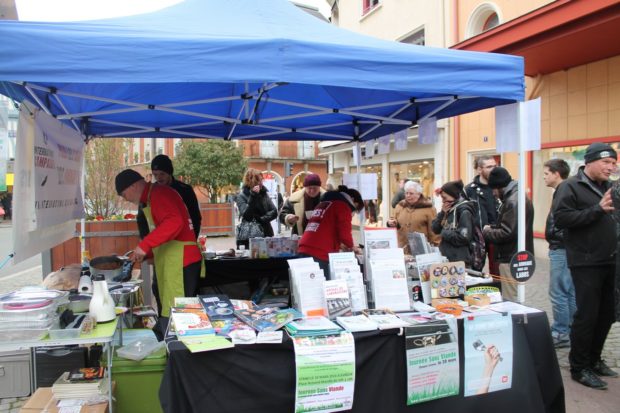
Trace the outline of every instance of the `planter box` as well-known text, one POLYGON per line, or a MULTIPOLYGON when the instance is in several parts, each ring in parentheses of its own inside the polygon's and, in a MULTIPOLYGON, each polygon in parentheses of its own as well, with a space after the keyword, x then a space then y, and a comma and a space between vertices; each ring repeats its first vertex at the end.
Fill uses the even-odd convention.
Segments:
MULTIPOLYGON (((85 248, 90 254, 91 258, 108 255, 119 255, 135 248, 139 241, 137 225, 135 220, 115 220, 111 221, 87 221, 85 228, 85 248)), ((50 253, 51 263, 51 270, 54 271, 65 266, 81 262, 80 239, 80 223, 76 222, 76 233, 75 237, 51 249, 50 253)))
POLYGON ((200 209, 202 218, 201 227, 201 234, 209 236, 235 236, 235 211, 233 203, 200 203, 200 209))

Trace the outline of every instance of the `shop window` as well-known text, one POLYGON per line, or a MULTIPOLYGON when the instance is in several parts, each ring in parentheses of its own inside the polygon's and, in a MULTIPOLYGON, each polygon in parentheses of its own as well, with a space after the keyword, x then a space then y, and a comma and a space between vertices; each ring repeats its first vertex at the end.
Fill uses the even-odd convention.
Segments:
MULTIPOLYGON (((551 159, 564 159, 569 165, 571 169, 570 175, 572 176, 576 174, 580 166, 584 164, 584 157, 587 145, 574 146, 544 149, 533 153, 532 172, 533 179, 532 198, 536 213, 534 217, 534 232, 540 233, 544 233, 546 219, 551 206, 553 194, 553 190, 545 185, 543 179, 543 166, 545 162, 551 159)), ((620 152, 620 143, 609 143, 615 150, 620 152)), ((609 179, 613 181, 618 180, 619 176, 614 173, 609 179)))
POLYGON ((400 181, 403 179, 407 179, 415 181, 422 185, 424 196, 432 199, 435 184, 434 179, 434 160, 422 160, 409 163, 391 164, 390 167, 390 193, 392 197, 400 190, 400 181))
POLYGON ((260 157, 264 158, 271 159, 278 157, 278 141, 272 141, 260 140, 260 157))

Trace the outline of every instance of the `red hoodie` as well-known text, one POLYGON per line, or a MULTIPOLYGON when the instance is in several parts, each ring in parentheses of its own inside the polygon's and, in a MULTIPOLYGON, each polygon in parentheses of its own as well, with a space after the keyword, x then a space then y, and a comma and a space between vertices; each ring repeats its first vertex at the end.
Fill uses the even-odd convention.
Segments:
POLYGON ((349 248, 353 248, 352 227, 351 223, 352 217, 352 210, 350 205, 345 199, 334 199, 330 200, 324 200, 316 206, 300 241, 298 251, 324 261, 328 261, 328 253, 339 252, 342 243, 349 248))
MULTIPOLYGON (((149 183, 147 183, 140 199, 141 204, 147 204, 149 189, 152 187, 150 195, 150 204, 153 220, 156 228, 151 231, 138 245, 148 256, 152 255, 152 248, 159 246, 171 240, 196 242, 195 235, 192 226, 192 222, 186 207, 178 192, 167 186, 149 183)), ((186 245, 184 249, 184 254, 183 267, 202 260, 202 255, 197 245, 186 245)))

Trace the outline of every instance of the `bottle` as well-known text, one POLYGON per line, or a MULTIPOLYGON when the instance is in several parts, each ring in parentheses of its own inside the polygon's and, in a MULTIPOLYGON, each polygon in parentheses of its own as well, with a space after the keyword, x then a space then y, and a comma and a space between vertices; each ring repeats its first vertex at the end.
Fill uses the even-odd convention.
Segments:
POLYGON ((103 323, 111 321, 116 318, 115 309, 115 304, 108 290, 107 281, 106 283, 104 274, 97 274, 92 277, 93 281, 93 295, 89 307, 89 315, 95 319, 97 323, 103 323))

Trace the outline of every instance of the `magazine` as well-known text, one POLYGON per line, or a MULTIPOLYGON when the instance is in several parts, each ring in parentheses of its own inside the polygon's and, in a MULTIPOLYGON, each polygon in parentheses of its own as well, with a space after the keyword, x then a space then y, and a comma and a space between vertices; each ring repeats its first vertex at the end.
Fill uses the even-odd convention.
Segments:
POLYGON ((207 295, 199 295, 200 302, 209 318, 211 320, 234 319, 234 307, 228 296, 222 294, 218 295, 214 294, 209 294, 207 295))
POLYGON ((378 324, 367 317, 363 315, 356 315, 354 316, 337 317, 336 320, 340 325, 348 331, 352 332, 373 331, 378 329, 378 324))
POLYGON ((351 302, 349 292, 348 285, 346 280, 329 280, 324 282, 324 294, 328 311, 328 317, 332 320, 340 316, 347 316, 352 314, 351 302))
POLYGON ((260 332, 265 331, 274 331, 279 329, 296 318, 302 317, 301 313, 291 309, 282 309, 272 306, 256 306, 252 309, 235 310, 234 315, 251 327, 260 332))
POLYGON ((202 309, 184 308, 173 308, 171 310, 171 320, 174 324, 175 330, 178 336, 180 337, 192 335, 199 335, 214 334, 215 331, 206 313, 202 309))
POLYGON ((363 314, 378 325, 378 328, 382 330, 410 326, 408 322, 402 320, 397 316, 389 309, 368 309, 363 311, 363 314))

